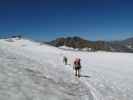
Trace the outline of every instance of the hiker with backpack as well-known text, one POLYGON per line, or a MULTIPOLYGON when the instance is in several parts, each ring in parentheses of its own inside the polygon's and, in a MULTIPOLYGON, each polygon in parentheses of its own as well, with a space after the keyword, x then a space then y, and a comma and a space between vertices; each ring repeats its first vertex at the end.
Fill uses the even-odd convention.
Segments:
POLYGON ((63 61, 63 62, 66 66, 68 61, 66 56, 64 56, 63 61))
POLYGON ((81 62, 80 58, 76 58, 74 62, 74 64, 73 68, 75 71, 75 75, 76 77, 80 77, 80 73, 81 65, 80 60, 81 62))

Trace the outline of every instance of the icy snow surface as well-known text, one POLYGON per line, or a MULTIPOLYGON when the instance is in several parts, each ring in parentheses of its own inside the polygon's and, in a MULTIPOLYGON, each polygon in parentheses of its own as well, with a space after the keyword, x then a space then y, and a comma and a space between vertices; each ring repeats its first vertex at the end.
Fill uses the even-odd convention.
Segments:
POLYGON ((104 52, 100 51, 98 52, 87 52, 69 51, 60 49, 47 45, 41 45, 39 43, 24 39, 19 40, 15 38, 12 42, 2 39, 0 41, 0 100, 133 100, 133 77, 132 79, 133 73, 133 54, 127 53, 118 53, 104 52), (76 57, 80 57, 82 66, 81 75, 80 79, 74 77, 74 73, 72 68, 73 66, 73 62, 76 57), (65 66, 63 63, 63 56, 67 56, 69 64, 65 66))

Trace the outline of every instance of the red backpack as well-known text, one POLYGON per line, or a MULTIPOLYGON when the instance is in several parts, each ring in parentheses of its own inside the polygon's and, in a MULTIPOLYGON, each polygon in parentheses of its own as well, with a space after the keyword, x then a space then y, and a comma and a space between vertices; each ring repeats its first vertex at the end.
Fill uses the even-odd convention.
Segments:
POLYGON ((74 64, 76 64, 80 65, 80 58, 77 58, 74 62, 74 64))

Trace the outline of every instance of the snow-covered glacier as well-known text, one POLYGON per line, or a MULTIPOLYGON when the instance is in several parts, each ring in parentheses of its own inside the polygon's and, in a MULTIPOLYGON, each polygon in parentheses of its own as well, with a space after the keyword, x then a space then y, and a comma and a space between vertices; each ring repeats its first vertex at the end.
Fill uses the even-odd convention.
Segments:
POLYGON ((27 39, 13 39, 13 41, 9 41, 5 39, 0 39, 0 100, 133 100, 133 77, 132 79, 133 73, 133 54, 129 53, 103 52, 104 51, 94 52, 86 52, 67 50, 62 49, 54 47, 44 44, 43 45, 39 43, 31 41, 27 39), (73 66, 73 62, 76 57, 80 57, 82 66, 81 75, 80 79, 74 76, 73 66), (62 61, 62 60, 65 55, 68 59, 69 64, 65 66, 62 61))

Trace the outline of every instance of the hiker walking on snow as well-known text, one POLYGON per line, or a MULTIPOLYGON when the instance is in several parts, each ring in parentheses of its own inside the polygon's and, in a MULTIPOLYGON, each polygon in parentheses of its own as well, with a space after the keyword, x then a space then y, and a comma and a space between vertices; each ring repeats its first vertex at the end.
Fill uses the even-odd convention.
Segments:
POLYGON ((66 56, 64 56, 63 61, 64 64, 67 65, 67 61, 68 61, 66 56))
POLYGON ((76 58, 78 59, 75 59, 73 68, 75 71, 75 75, 76 77, 80 77, 80 73, 81 65, 80 60, 81 62, 80 58, 76 58))

